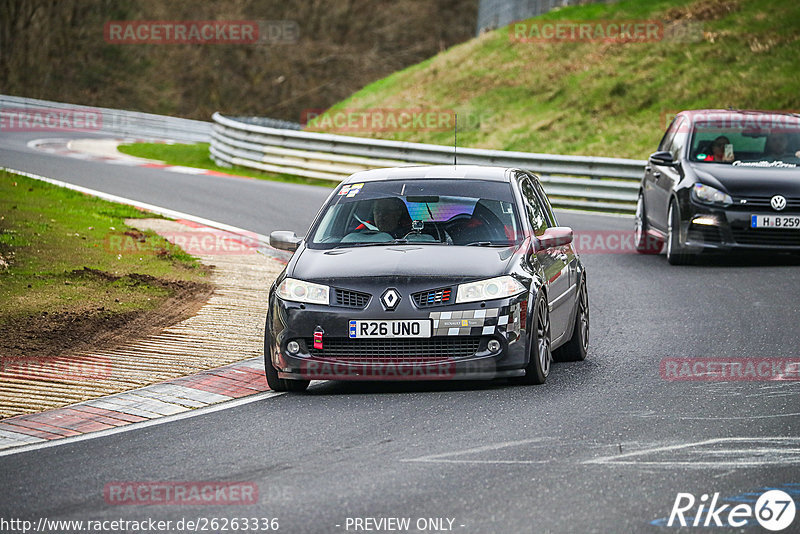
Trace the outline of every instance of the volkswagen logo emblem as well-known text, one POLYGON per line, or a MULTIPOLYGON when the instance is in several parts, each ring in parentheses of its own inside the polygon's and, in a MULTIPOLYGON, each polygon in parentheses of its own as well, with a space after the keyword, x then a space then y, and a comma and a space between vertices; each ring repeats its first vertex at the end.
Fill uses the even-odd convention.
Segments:
POLYGON ((394 310, 399 303, 401 299, 401 297, 397 290, 390 288, 383 293, 381 297, 381 301, 386 309, 386 310, 390 311, 394 310))
POLYGON ((781 195, 776 195, 771 198, 770 203, 772 208, 777 211, 781 211, 785 209, 787 204, 786 198, 781 195))

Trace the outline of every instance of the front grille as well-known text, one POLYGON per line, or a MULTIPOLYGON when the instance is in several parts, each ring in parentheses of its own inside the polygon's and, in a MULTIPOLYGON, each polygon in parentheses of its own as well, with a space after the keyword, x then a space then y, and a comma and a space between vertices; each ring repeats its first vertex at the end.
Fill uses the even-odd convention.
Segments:
MULTIPOLYGON (((473 356, 479 349, 481 337, 477 336, 453 336, 451 337, 438 337, 419 339, 368 339, 326 338, 323 342, 323 349, 310 348, 309 352, 314 358, 357 363, 425 363, 445 361, 473 356)), ((305 341, 308 347, 313 347, 313 340, 309 339, 305 341)))
POLYGON ((420 292, 412 294, 412 297, 417 307, 426 307, 450 304, 452 300, 452 288, 443 288, 420 292))
POLYGON ((741 229, 732 228, 733 239, 740 244, 762 246, 787 246, 800 247, 800 230, 768 229, 757 229, 749 228, 741 229))
POLYGON ((349 290, 339 289, 338 288, 334 290, 334 305, 344 307, 362 309, 366 307, 369 302, 370 298, 369 294, 349 290))
MULTIPOLYGON (((754 209, 765 210, 771 212, 775 211, 771 206, 771 200, 773 195, 767 196, 738 197, 731 207, 741 209, 754 209), (745 203, 741 203, 741 200, 745 200, 745 203)), ((793 210, 800 210, 800 197, 785 197, 787 201, 787 206, 782 212, 793 210)))

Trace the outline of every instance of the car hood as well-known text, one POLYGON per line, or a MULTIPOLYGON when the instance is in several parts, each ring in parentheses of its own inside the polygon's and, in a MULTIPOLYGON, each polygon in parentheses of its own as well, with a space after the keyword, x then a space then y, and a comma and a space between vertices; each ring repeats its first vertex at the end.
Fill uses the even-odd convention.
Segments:
POLYGON ((719 188, 720 186, 734 197, 764 196, 780 194, 790 197, 800 197, 800 168, 775 168, 737 167, 725 165, 701 164, 703 165, 691 164, 692 169, 700 180, 708 185, 719 188))
POLYGON ((493 277, 503 274, 518 247, 473 247, 440 245, 385 245, 322 250, 303 248, 289 276, 310 281, 327 282, 349 278, 386 277, 410 277, 439 278, 455 281, 462 281, 493 277))

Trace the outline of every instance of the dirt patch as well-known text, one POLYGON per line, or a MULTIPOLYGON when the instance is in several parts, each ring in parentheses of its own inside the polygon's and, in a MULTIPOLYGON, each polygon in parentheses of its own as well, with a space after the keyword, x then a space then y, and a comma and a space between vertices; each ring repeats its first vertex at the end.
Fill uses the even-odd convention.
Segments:
POLYGON ((693 3, 687 6, 672 8, 666 12, 665 18, 670 21, 686 21, 690 20, 701 21, 708 21, 720 19, 731 13, 736 11, 740 8, 738 0, 702 0, 693 3))
POLYGON ((154 333, 194 315, 209 300, 214 288, 213 284, 161 279, 152 276, 134 273, 122 277, 90 268, 70 272, 72 278, 92 277, 109 282, 121 282, 132 285, 145 284, 167 290, 170 295, 157 309, 125 312, 112 312, 101 307, 86 306, 75 311, 50 313, 44 311, 41 315, 13 318, 2 324, 3 335, 0 339, 0 355, 11 357, 56 357, 69 356, 83 350, 99 350, 112 348, 154 333))

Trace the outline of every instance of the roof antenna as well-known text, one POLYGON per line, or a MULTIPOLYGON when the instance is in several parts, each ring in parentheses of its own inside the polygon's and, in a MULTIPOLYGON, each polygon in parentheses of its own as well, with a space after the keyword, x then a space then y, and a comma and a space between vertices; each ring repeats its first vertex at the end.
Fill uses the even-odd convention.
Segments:
POLYGON ((455 120, 454 141, 454 166, 457 165, 457 133, 458 129, 457 118, 457 113, 455 113, 455 120))

